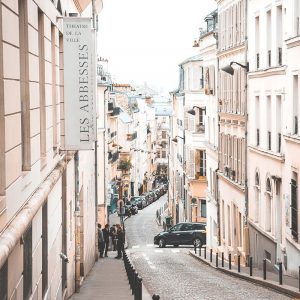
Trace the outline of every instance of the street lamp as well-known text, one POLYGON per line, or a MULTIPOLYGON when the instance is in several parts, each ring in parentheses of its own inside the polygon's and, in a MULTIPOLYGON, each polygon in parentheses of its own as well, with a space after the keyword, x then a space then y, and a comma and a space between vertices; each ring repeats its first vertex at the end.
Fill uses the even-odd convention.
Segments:
POLYGON ((206 111, 206 108, 202 108, 197 106, 192 106, 194 107, 186 112, 194 116, 195 116, 196 113, 195 108, 202 109, 205 111, 206 111))
POLYGON ((178 142, 178 139, 176 138, 181 138, 184 142, 185 138, 180 136, 176 136, 171 140, 176 143, 178 142))
POLYGON ((234 73, 234 68, 231 66, 234 64, 236 64, 241 67, 245 69, 246 69, 247 73, 249 70, 249 66, 248 62, 247 65, 243 65, 237 62, 234 61, 230 62, 230 64, 220 69, 223 71, 231 75, 232 77, 234 73))

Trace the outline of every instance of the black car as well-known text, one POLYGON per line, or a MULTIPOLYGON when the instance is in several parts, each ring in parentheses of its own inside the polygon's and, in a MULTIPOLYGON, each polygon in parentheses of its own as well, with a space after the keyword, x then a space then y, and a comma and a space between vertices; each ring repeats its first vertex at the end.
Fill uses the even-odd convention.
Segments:
POLYGON ((128 200, 126 202, 126 206, 127 204, 130 208, 131 214, 134 215, 138 213, 138 207, 136 203, 128 200))
POLYGON ((172 227, 168 230, 160 233, 154 237, 154 244, 159 245, 160 249, 168 245, 178 246, 181 245, 197 245, 195 246, 200 247, 206 243, 206 223, 198 223, 194 222, 192 223, 179 223, 172 227))

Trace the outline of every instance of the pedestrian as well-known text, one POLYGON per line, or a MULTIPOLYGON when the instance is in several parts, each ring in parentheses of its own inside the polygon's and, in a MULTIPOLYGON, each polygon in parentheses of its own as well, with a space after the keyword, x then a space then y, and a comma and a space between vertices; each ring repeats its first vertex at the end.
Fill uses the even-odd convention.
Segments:
POLYGON ((124 239, 125 241, 124 233, 122 228, 118 223, 117 228, 117 249, 118 253, 116 257, 114 257, 118 259, 122 258, 122 252, 124 249, 124 239))
POLYGON ((107 252, 108 252, 109 242, 109 224, 106 224, 104 229, 102 229, 103 236, 105 248, 104 255, 106 257, 108 257, 107 252))
POLYGON ((115 223, 112 227, 111 225, 110 231, 110 235, 111 247, 112 251, 116 251, 116 226, 115 223))
POLYGON ((103 234, 102 230, 101 229, 101 224, 98 224, 98 249, 100 254, 100 258, 103 258, 103 256, 105 245, 103 234))

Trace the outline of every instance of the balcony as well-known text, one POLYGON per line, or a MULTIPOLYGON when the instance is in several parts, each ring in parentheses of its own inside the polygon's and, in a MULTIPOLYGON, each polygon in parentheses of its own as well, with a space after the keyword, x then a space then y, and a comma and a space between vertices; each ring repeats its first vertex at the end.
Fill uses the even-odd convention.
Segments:
POLYGON ((136 139, 137 137, 137 132, 136 131, 130 134, 127 134, 127 141, 132 141, 136 139))

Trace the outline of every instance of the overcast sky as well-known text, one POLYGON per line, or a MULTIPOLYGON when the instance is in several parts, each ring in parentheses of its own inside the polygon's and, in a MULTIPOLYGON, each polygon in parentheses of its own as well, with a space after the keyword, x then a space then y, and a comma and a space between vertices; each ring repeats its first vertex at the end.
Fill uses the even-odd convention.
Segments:
POLYGON ((100 56, 109 59, 108 68, 112 75, 115 82, 122 83, 129 83, 142 84, 146 81, 149 86, 156 88, 163 88, 166 93, 177 88, 179 79, 178 64, 190 56, 197 54, 198 48, 192 48, 193 40, 199 37, 199 27, 204 27, 204 17, 217 7, 215 0, 103 0, 104 6, 99 18, 99 32, 98 43, 100 56))

